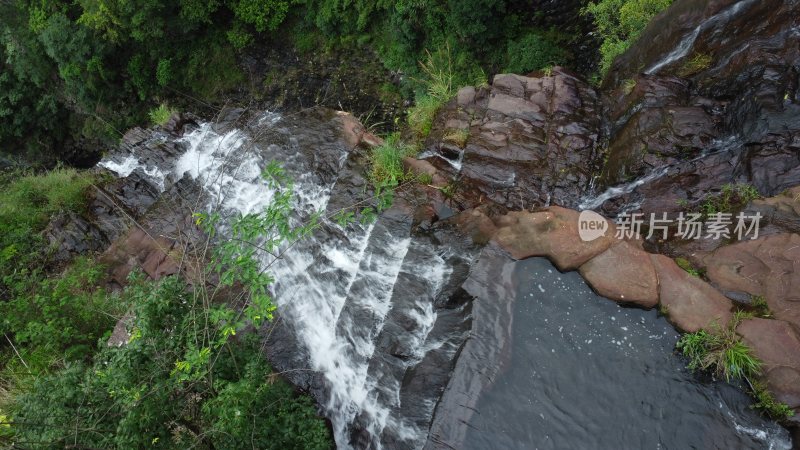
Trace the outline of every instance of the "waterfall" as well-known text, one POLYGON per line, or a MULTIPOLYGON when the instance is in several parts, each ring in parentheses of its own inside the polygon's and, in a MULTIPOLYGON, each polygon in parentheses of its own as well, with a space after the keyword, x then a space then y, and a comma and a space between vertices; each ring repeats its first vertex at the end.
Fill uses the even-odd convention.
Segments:
MULTIPOLYGON (((428 432, 399 416, 401 381, 371 367, 378 337, 392 309, 413 324, 400 339, 410 355, 403 363, 407 368, 419 362, 428 350, 442 346, 441 342, 428 343, 428 336, 437 318, 432 302, 452 271, 446 261, 447 254, 430 246, 415 242, 408 227, 398 227, 380 217, 377 222, 366 225, 355 223, 344 228, 325 219, 314 236, 299 242, 269 269, 276 280, 272 288, 280 317, 289 324, 309 358, 308 369, 320 373, 326 382, 328 398, 323 407, 332 423, 338 448, 351 448, 350 432, 355 420, 368 433, 371 448, 380 448, 383 435, 388 434, 412 447, 422 447, 428 432), (397 277, 416 279, 424 292, 409 302, 394 302, 397 277), (415 254, 415 261, 406 261, 409 250, 415 254)), ((187 175, 196 181, 204 191, 204 204, 198 205, 198 211, 218 211, 223 217, 221 235, 225 234, 225 218, 261 211, 272 201, 275 193, 261 177, 262 170, 273 159, 281 162, 294 182, 296 223, 300 223, 312 213, 326 210, 337 178, 327 179, 314 172, 318 163, 315 149, 299 149, 290 137, 288 146, 262 141, 251 133, 237 129, 217 133, 213 124, 204 123, 178 141, 185 151, 176 157, 171 168, 156 168, 135 153, 105 159, 99 165, 125 177, 139 168, 147 178, 161 186, 187 175)), ((256 121, 256 129, 281 125, 281 118, 271 114, 256 121)), ((339 153, 331 156, 342 168, 349 150, 340 145, 339 153)), ((433 414, 434 399, 417 406, 429 417, 433 414)), ((273 262, 271 256, 265 256, 262 262, 265 266, 273 262)))
POLYGON ((656 63, 644 71, 648 75, 653 75, 663 68, 684 57, 689 54, 701 32, 719 24, 723 24, 747 7, 756 2, 756 0, 741 0, 720 12, 706 19, 693 29, 691 33, 687 36, 669 53, 656 63))

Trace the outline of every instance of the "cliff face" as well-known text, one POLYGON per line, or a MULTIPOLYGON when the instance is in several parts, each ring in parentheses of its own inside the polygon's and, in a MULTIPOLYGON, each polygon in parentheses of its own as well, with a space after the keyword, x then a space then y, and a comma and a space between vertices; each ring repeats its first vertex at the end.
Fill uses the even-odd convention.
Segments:
POLYGON ((671 166, 669 179, 640 189, 642 196, 663 201, 643 203, 643 210, 663 209, 678 199, 686 199, 690 205, 698 204, 708 191, 732 181, 752 183, 762 195, 775 195, 800 182, 800 98, 798 94, 798 68, 800 64, 800 32, 796 2, 778 0, 704 1, 700 2, 678 0, 646 29, 639 41, 616 62, 603 86, 607 99, 609 162, 601 176, 605 185, 613 185, 644 174, 658 167, 671 166))
POLYGON ((800 183, 800 98, 798 94, 798 68, 800 64, 800 30, 794 1, 678 1, 646 28, 640 40, 617 61, 599 91, 566 71, 557 68, 548 76, 541 72, 530 78, 498 74, 491 86, 476 90, 466 89, 440 114, 437 129, 425 146, 439 157, 434 164, 446 171, 451 170, 440 160, 461 160, 467 183, 482 193, 509 206, 542 206, 551 202, 569 206, 580 205, 582 196, 602 193, 605 188, 636 180, 665 168, 669 176, 654 176, 607 201, 592 206, 614 215, 625 205, 641 201, 642 212, 677 212, 683 207, 695 208, 727 182, 752 183, 762 195, 771 196, 800 183), (459 129, 470 129, 463 151, 443 137, 459 129), (515 194, 515 189, 529 192, 528 199, 515 194))
MULTIPOLYGON (((665 297, 680 300, 682 307, 673 307, 673 321, 686 330, 710 325, 709 321, 725 319, 733 309, 748 308, 754 298, 765 297, 773 318, 745 320, 737 330, 764 364, 764 379, 777 398, 795 408, 800 407, 800 323, 797 319, 800 278, 797 257, 800 168, 800 26, 797 1, 789 0, 677 0, 669 9, 654 19, 637 43, 616 61, 603 85, 597 90, 562 68, 527 76, 497 75, 490 87, 465 88, 444 108, 426 145, 426 157, 439 174, 447 174, 456 188, 454 203, 466 211, 460 216, 466 230, 478 230, 503 244, 504 238, 512 255, 546 256, 557 263, 567 255, 580 255, 585 247, 573 227, 577 214, 566 224, 550 218, 564 213, 560 209, 509 218, 486 207, 487 203, 514 210, 534 210, 556 205, 577 209, 593 209, 610 218, 624 212, 675 216, 692 211, 761 214, 759 239, 738 242, 733 239, 677 239, 672 232, 669 239, 637 240, 633 246, 651 252, 684 257, 707 272, 707 283, 685 276, 669 259, 653 256, 658 277, 650 283, 665 297), (732 193, 736 186, 747 186, 751 195, 732 193), (466 139, 453 140, 459 130, 466 130, 466 139), (766 199, 753 201, 755 191, 766 199)), ((609 292, 608 279, 616 281, 612 291, 623 290, 630 279, 650 280, 654 267, 648 261, 623 274, 624 265, 612 263, 582 271, 597 292, 609 292), (603 275, 592 281, 591 272, 603 275)), ((649 307, 651 303, 632 300, 649 307)))
MULTIPOLYGON (((478 247, 493 239, 517 259, 546 255, 562 270, 579 269, 595 290, 608 298, 645 307, 668 306, 675 326, 690 332, 729 318, 734 307, 746 307, 755 295, 764 297, 775 318, 745 320, 737 330, 765 365, 765 379, 779 400, 800 408, 800 305, 800 270, 797 266, 800 236, 800 98, 798 91, 800 40, 796 0, 679 0, 653 22, 638 43, 619 59, 603 85, 597 89, 562 67, 528 76, 496 75, 491 86, 463 88, 439 113, 420 160, 406 160, 408 168, 431 175, 433 186, 413 186, 379 222, 381 233, 367 234, 355 260, 341 265, 344 252, 307 250, 316 262, 295 273, 318 272, 318 278, 332 283, 346 279, 346 270, 364 271, 361 289, 342 284, 353 302, 340 311, 346 320, 332 326, 335 335, 365 343, 376 343, 373 359, 344 354, 353 365, 396 391, 378 396, 384 411, 411 419, 422 434, 430 425, 434 406, 451 378, 459 352, 471 326, 471 293, 463 285, 478 247), (737 210, 762 213, 762 234, 758 240, 734 243, 723 240, 598 240, 590 245, 580 240, 575 209, 594 209, 610 217, 622 211, 674 214, 696 210, 722 193, 724 184, 749 183, 765 198, 736 206, 737 210), (369 279, 391 263, 402 283, 379 314, 363 306, 361 299, 387 287, 369 289, 369 279), (449 345, 444 350, 415 355, 420 343, 407 335, 425 328, 416 309, 421 298, 444 320, 425 332, 449 345), (427 252, 441 248, 453 253, 442 264, 442 279, 432 284, 420 270, 436 258, 427 252), (689 276, 668 258, 653 253, 687 257, 708 271, 706 281, 689 276), (405 242, 404 256, 384 255, 396 242, 405 242), (373 253, 389 262, 375 270, 370 258, 373 253)), ((184 270, 171 256, 196 237, 191 217, 192 207, 179 200, 198 196, 192 180, 157 176, 156 169, 172 168, 187 148, 180 135, 197 127, 188 120, 175 120, 162 129, 128 131, 119 152, 108 157, 119 166, 135 153, 141 166, 96 193, 90 218, 66 217, 52 225, 49 239, 67 259, 74 252, 106 249, 103 257, 118 284, 136 266, 155 279, 184 270)), ((241 121, 235 109, 212 127, 221 134, 233 128, 246 129, 268 155, 305 161, 293 169, 307 178, 319 178, 331 191, 329 210, 349 205, 370 187, 363 174, 368 157, 351 150, 361 142, 365 131, 354 119, 325 110, 306 111, 288 118, 274 130, 269 114, 241 121), (265 133, 276 142, 255 139, 265 133)), ((326 405, 333 379, 340 375, 338 362, 325 370, 307 371, 309 353, 291 327, 283 327, 266 337, 273 363, 326 405)), ((375 420, 361 404, 351 408, 353 416, 340 419, 340 438, 362 448, 376 441, 398 447, 404 430, 374 433, 375 420)), ((329 223, 330 240, 358 247, 360 241, 329 223)), ((487 275, 486 284, 494 290, 498 281, 487 275)), ((316 294, 327 299, 329 292, 321 288, 316 294)))

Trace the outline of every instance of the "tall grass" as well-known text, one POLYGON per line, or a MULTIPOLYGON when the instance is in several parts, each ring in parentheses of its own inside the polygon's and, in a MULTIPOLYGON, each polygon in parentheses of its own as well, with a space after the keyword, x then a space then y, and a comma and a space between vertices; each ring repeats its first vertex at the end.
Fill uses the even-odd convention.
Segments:
POLYGON ((382 185, 396 185, 403 181, 407 178, 403 165, 403 158, 416 155, 416 148, 401 141, 399 135, 395 133, 386 137, 383 145, 373 149, 371 155, 371 178, 374 183, 382 185))
POLYGON ((741 321, 748 316, 737 312, 729 325, 723 327, 716 323, 709 331, 703 330, 683 335, 676 345, 689 359, 688 367, 693 370, 712 371, 719 377, 723 377, 729 382, 735 379, 748 379, 759 375, 761 371, 761 363, 741 340, 736 332, 736 328, 741 321))
POLYGON ((431 52, 426 50, 426 59, 418 63, 422 74, 421 78, 413 80, 423 87, 424 91, 417 95, 414 106, 409 109, 407 118, 409 127, 417 139, 424 139, 430 133, 435 116, 441 107, 454 96, 459 88, 471 84, 477 86, 486 85, 486 75, 481 71, 472 71, 465 77, 455 73, 453 57, 448 43, 431 52))
POLYGON ((417 138, 424 139, 430 133, 435 115, 443 104, 447 102, 454 94, 454 77, 452 57, 449 46, 439 48, 434 54, 426 50, 426 59, 419 63, 423 76, 418 82, 425 87, 425 92, 416 97, 415 104, 408 112, 408 126, 417 138))
POLYGON ((17 177, 0 184, 0 230, 6 230, 10 226, 25 226, 33 228, 44 225, 51 215, 61 210, 77 210, 83 207, 86 189, 95 181, 93 176, 86 173, 80 173, 74 169, 60 168, 42 174, 33 174, 17 177))

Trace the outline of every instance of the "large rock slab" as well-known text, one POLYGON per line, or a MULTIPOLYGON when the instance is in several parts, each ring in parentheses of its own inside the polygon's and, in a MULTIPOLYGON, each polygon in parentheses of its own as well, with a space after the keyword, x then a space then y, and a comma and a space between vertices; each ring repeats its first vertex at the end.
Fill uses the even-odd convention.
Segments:
POLYGON ((737 328, 737 332, 742 336, 744 342, 763 363, 763 376, 770 390, 777 399, 795 409, 800 408, 800 336, 796 327, 785 321, 754 318, 743 321, 737 328))
POLYGON ((708 278, 723 291, 732 296, 760 295, 764 297, 775 318, 787 321, 796 326, 800 325, 800 234, 781 233, 755 240, 738 242, 731 245, 721 247, 703 258, 708 278))
POLYGON ((579 235, 579 212, 553 205, 548 211, 535 213, 523 212, 510 212, 503 220, 503 227, 496 233, 495 240, 516 259, 522 259, 534 256, 546 256, 562 271, 575 270, 587 261, 610 248, 614 240, 614 232, 613 225, 609 223, 609 229, 604 236, 591 241, 582 241, 579 235))
POLYGON ((681 330, 687 332, 695 332, 701 329, 710 329, 716 324, 724 327, 732 317, 732 302, 707 283, 689 274, 678 266, 672 259, 662 255, 650 254, 651 258, 658 277, 660 302, 664 309, 671 323, 681 330))
POLYGON ((655 269, 648 254, 627 241, 618 241, 607 250, 581 266, 579 270, 581 274, 597 293, 612 300, 627 303, 633 303, 646 308, 651 308, 658 304, 658 280, 655 269))

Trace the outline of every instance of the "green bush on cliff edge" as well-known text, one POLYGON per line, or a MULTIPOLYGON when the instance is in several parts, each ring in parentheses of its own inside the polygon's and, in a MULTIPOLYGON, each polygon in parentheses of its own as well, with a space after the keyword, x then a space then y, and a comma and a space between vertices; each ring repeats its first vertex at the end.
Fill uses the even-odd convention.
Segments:
POLYGON ((583 10, 584 14, 591 14, 594 18, 598 33, 602 39, 601 50, 601 71, 603 75, 608 72, 615 58, 627 50, 639 36, 653 17, 670 6, 673 0, 602 0, 590 3, 583 10))

